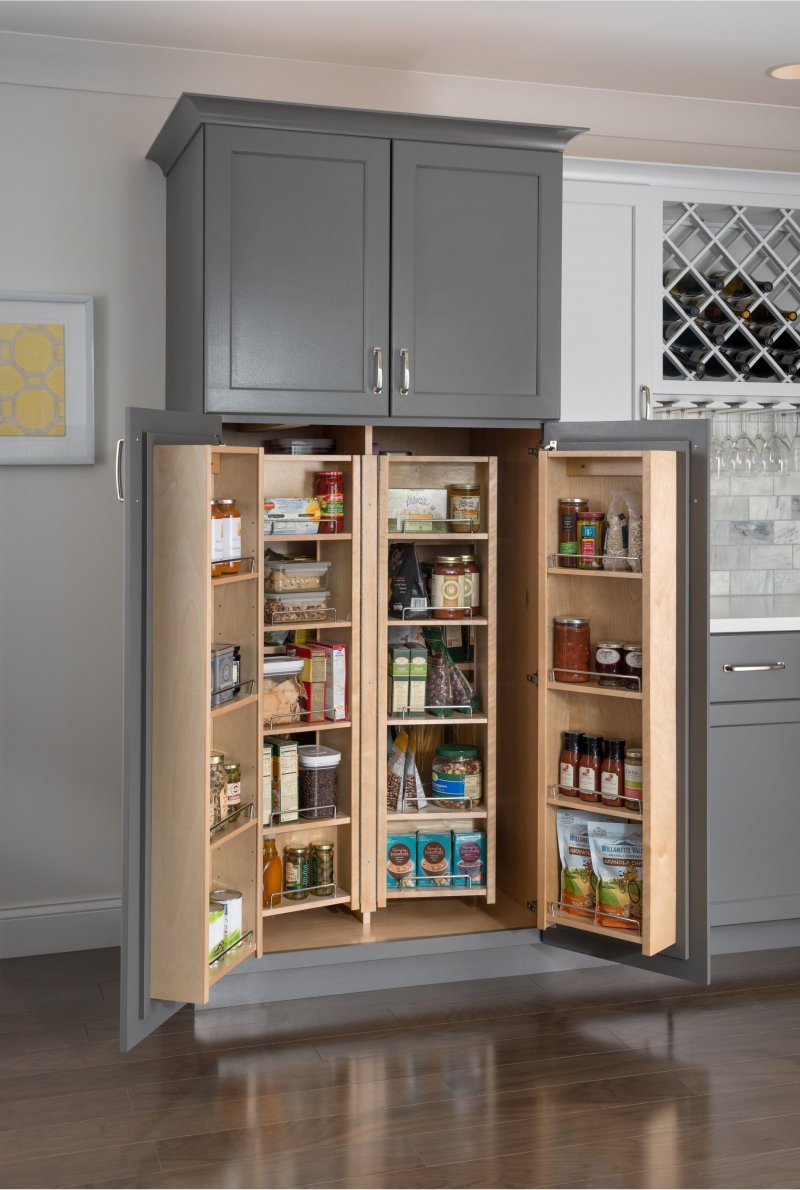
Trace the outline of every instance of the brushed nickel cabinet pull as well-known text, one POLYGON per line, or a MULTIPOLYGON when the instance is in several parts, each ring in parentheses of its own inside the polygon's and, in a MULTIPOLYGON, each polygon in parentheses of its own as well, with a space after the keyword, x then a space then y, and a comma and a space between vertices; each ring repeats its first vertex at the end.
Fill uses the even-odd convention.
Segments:
POLYGON ((781 661, 758 664, 747 664, 739 665, 728 663, 723 664, 723 670, 729 673, 748 672, 780 671, 785 670, 785 663, 781 661))
POLYGON ((402 365, 402 381, 399 389, 400 395, 406 396, 409 392, 410 384, 410 362, 409 364, 410 355, 409 350, 405 348, 401 348, 399 353, 402 365))
POLYGON ((372 352, 373 358, 375 362, 375 382, 372 388, 373 394, 378 395, 382 394, 383 380, 382 348, 378 347, 373 347, 372 352))
POLYGON ((122 485, 122 456, 124 444, 124 439, 118 439, 116 447, 115 470, 116 493, 118 501, 124 502, 124 497, 122 485))
POLYGON ((652 419, 652 400, 650 387, 645 384, 640 385, 641 411, 641 419, 646 420, 652 419))

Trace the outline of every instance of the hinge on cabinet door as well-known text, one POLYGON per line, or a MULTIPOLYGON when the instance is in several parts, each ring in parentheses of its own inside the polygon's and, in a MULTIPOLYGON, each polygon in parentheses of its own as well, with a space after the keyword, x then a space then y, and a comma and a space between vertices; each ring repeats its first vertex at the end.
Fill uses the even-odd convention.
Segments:
POLYGON ((533 456, 538 456, 539 453, 556 451, 558 447, 557 440, 551 440, 545 445, 540 445, 530 448, 528 453, 533 456))
POLYGON ((527 675, 527 681, 538 687, 538 670, 537 672, 529 673, 527 675))
POLYGON ((526 903, 528 908, 531 912, 535 914, 537 910, 537 903, 535 900, 531 900, 526 903))

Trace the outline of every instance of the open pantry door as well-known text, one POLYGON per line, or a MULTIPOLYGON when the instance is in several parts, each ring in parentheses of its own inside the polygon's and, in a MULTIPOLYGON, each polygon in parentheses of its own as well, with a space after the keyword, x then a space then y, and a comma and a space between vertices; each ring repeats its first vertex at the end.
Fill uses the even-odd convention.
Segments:
POLYGON ((539 463, 540 530, 539 647, 539 856, 537 921, 544 943, 702 983, 709 982, 706 771, 708 719, 708 426, 702 421, 601 423, 545 423, 539 463), (565 903, 560 879, 556 821, 559 814, 573 812, 597 823, 604 805, 561 795, 558 757, 563 729, 625 739, 644 748, 642 810, 626 815, 626 807, 608 810, 613 820, 640 824, 644 844, 641 905, 622 929, 576 916, 565 903), (590 509, 606 511, 612 490, 628 488, 638 492, 644 509, 642 565, 599 573, 580 568, 562 568, 557 557, 558 498, 588 497, 590 509), (643 642, 643 676, 622 688, 587 677, 561 681, 570 670, 554 670, 552 619, 559 614, 591 620, 592 648, 599 639, 643 642))
POLYGON ((183 1006, 178 1002, 155 1000, 150 997, 150 881, 151 847, 150 826, 152 711, 152 505, 153 451, 156 445, 216 444, 221 442, 221 418, 130 407, 126 410, 125 437, 118 446, 118 498, 124 501, 124 647, 123 878, 121 962, 121 1049, 129 1051, 183 1006))

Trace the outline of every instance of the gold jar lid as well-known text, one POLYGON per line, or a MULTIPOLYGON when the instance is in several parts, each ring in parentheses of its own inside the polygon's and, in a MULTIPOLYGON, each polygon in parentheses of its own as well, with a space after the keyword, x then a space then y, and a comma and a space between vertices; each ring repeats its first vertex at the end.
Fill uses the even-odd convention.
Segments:
POLYGON ((212 752, 210 755, 210 765, 222 765, 224 761, 225 754, 222 752, 212 752))
POLYGON ((443 564, 462 564, 463 560, 460 555, 438 555, 436 559, 436 564, 442 563, 443 564))
POLYGON ((461 495, 476 495, 480 493, 480 486, 472 484, 453 484, 449 486, 449 492, 461 495))

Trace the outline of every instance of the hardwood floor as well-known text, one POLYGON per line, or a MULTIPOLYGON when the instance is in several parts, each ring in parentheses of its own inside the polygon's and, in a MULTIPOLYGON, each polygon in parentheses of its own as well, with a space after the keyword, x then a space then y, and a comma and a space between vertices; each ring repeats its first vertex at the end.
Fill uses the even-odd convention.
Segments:
POLYGON ((800 1185, 800 949, 718 958, 708 990, 620 967, 407 989, 195 1013, 185 1009, 129 1056, 117 1050, 118 953, 110 950, 5 961, 0 969, 0 1187, 788 1187, 800 1185))

